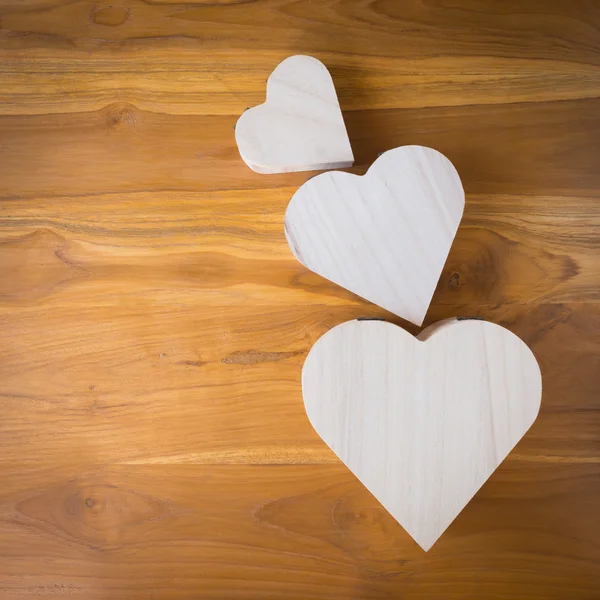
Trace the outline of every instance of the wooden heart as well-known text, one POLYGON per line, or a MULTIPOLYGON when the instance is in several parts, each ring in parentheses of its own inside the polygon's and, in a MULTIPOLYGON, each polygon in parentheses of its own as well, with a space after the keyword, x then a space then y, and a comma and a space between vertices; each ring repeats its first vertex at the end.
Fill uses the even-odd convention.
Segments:
POLYGON ((309 269, 362 297, 418 325, 422 324, 463 213, 464 193, 459 176, 451 162, 436 150, 419 146, 405 146, 388 151, 379 157, 363 177, 341 172, 323 173, 307 181, 293 196, 286 211, 285 229, 288 242, 296 258, 309 269))
POLYGON ((324 65, 314 57, 298 55, 287 58, 276 67, 267 80, 266 102, 243 113, 236 124, 235 135, 241 157, 252 170, 263 174, 324 169, 343 168, 352 166, 354 159, 332 78, 324 65))
POLYGON ((455 320, 443 321, 426 329, 416 338, 397 326, 381 321, 355 321, 336 326, 319 339, 310 351, 303 367, 302 384, 306 411, 313 426, 324 441, 424 550, 428 550, 527 431, 538 414, 541 398, 541 374, 534 355, 523 341, 503 327, 481 320, 455 320))

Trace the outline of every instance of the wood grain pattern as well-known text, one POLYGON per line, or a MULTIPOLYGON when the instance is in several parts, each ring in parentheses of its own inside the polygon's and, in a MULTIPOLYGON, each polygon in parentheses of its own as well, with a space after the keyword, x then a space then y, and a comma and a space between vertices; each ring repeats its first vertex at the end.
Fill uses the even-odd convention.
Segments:
POLYGON ((235 139, 242 158, 253 171, 266 174, 329 169, 347 168, 353 165, 354 159, 333 81, 325 65, 312 56, 296 55, 287 58, 275 67, 267 81, 265 102, 245 111, 236 122, 235 139))
POLYGON ((295 192, 287 207, 284 224, 287 241, 294 255, 307 268, 363 298, 417 325, 422 325, 464 210, 465 196, 459 175, 450 161, 435 149, 414 145, 392 149, 379 156, 362 177, 338 171, 323 173, 308 181, 295 192))
POLYGON ((600 583, 598 499, 600 495, 600 170, 600 97, 599 6, 592 0, 494 0, 339 2, 232 2, 5 0, 0 4, 0 592, 1 600, 56 597, 137 600, 358 598, 596 600, 600 583), (239 159, 232 128, 241 111, 264 100, 264 82, 275 63, 298 52, 318 57, 332 73, 356 158, 352 172, 362 174, 382 150, 418 143, 442 151, 459 170, 466 192, 465 213, 424 324, 455 316, 480 316, 508 327, 531 347, 541 366, 545 387, 541 413, 530 431, 428 554, 423 553, 316 436, 303 412, 300 371, 308 349, 327 329, 355 317, 386 317, 417 333, 418 329, 305 270, 291 255, 282 229, 286 204, 310 173, 258 176, 239 159))
POLYGON ((425 551, 429 550, 533 424, 539 412, 542 390, 540 368, 530 349, 510 331, 493 323, 477 319, 446 319, 429 326, 416 337, 395 325, 381 320, 353 320, 339 325, 324 334, 310 350, 302 370, 303 398, 309 420, 321 438, 425 551))

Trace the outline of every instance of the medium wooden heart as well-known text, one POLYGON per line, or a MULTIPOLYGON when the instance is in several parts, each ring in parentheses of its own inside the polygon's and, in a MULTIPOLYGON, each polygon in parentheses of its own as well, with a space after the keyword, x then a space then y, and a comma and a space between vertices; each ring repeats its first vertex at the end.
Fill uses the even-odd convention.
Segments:
POLYGON ((324 65, 314 57, 298 55, 287 58, 277 66, 267 80, 266 102, 243 113, 236 124, 235 135, 241 157, 252 170, 263 174, 324 169, 343 168, 352 166, 354 159, 332 78, 324 65))
POLYGON ((423 321, 461 219, 464 206, 464 193, 460 179, 452 163, 440 153, 432 149, 419 146, 405 146, 388 151, 379 157, 363 177, 341 172, 324 173, 309 180, 293 195, 286 212, 285 229, 288 242, 296 258, 309 269, 360 296, 418 325, 423 321))
POLYGON ((303 367, 302 382, 305 407, 311 423, 324 441, 424 550, 428 550, 470 500, 534 422, 541 403, 541 373, 534 355, 523 341, 503 327, 480 320, 445 320, 426 329, 416 338, 397 326, 383 321, 354 321, 336 326, 319 339, 310 351, 303 367))

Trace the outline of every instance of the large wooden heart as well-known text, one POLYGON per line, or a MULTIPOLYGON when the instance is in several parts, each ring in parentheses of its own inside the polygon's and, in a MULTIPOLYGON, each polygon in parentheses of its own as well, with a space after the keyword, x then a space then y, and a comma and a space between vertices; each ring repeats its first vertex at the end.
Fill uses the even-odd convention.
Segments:
POLYGON ((366 299, 418 325, 423 322, 463 213, 464 193, 460 179, 451 162, 436 150, 419 146, 405 146, 388 151, 379 157, 363 177, 341 172, 324 173, 309 180, 293 196, 286 211, 285 229, 288 242, 296 258, 309 269, 366 299))
POLYGON ((266 103, 247 110, 238 120, 235 130, 236 142, 242 158, 251 169, 263 174, 323 169, 342 168, 352 166, 354 159, 332 78, 324 65, 314 57, 298 55, 288 58, 279 64, 267 79, 266 103))
POLYGON ((355 321, 336 326, 319 339, 310 351, 303 367, 302 382, 304 401, 308 416, 317 433, 424 550, 428 550, 527 431, 537 416, 541 399, 541 374, 534 355, 523 341, 503 327, 481 320, 455 320, 443 321, 426 329, 416 338, 397 326, 381 321, 355 321))

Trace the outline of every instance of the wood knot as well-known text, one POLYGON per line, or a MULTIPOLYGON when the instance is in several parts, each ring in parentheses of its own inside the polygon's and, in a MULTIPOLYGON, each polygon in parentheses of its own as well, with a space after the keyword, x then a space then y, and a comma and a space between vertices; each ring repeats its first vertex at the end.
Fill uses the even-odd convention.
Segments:
POLYGON ((91 18, 93 23, 104 26, 115 27, 123 24, 129 18, 130 9, 119 6, 114 6, 110 5, 92 12, 91 18))
POLYGON ((134 125, 138 124, 141 120, 141 115, 135 106, 127 104, 114 104, 107 108, 106 112, 107 116, 107 120, 109 127, 118 127, 134 125))
POLYGON ((103 482, 85 481, 74 480, 46 491, 39 495, 27 499, 17 505, 17 511, 34 523, 36 527, 64 536, 94 548, 110 548, 118 546, 124 539, 134 535, 149 522, 155 522, 169 517, 169 507, 162 501, 131 490, 128 486, 120 487, 103 482))
POLYGON ((451 276, 448 283, 448 287, 453 290, 459 289, 458 288, 460 284, 460 277, 459 273, 455 272, 451 274, 451 276))

